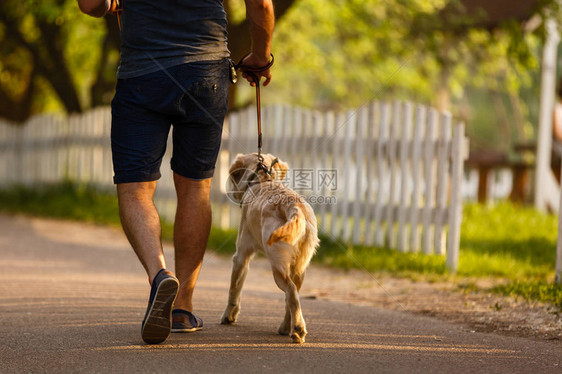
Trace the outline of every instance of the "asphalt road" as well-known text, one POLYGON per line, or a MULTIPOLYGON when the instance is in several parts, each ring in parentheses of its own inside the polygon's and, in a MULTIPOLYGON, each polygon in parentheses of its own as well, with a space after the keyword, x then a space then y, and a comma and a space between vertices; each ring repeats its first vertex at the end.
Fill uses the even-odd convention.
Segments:
MULTIPOLYGON (((311 298, 302 299, 303 309, 309 332, 305 345, 292 345, 289 337, 276 335, 276 330, 283 317, 284 296, 276 287, 264 261, 259 261, 252 267, 242 297, 242 311, 237 326, 223 326, 218 323, 226 301, 230 271, 230 260, 210 254, 206 258, 195 296, 196 312, 206 323, 203 331, 190 334, 174 334, 163 344, 152 346, 143 344, 140 335, 140 324, 145 311, 149 290, 146 276, 122 234, 113 229, 83 224, 0 215, 0 373, 43 372, 55 373, 112 372, 264 373, 268 372, 303 373, 562 373, 562 350, 559 343, 473 332, 465 326, 450 324, 429 317, 311 298)), ((314 286, 306 281, 301 294, 308 295, 314 286)), ((166 248, 167 261, 172 261, 170 249, 166 248)))

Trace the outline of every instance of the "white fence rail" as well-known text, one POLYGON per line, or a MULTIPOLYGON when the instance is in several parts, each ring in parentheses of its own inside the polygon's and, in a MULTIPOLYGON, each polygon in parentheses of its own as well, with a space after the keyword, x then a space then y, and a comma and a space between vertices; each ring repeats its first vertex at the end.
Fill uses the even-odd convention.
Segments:
MULTIPOLYGON (((391 103, 376 102, 354 111, 324 113, 280 105, 262 109, 264 141, 264 150, 288 162, 291 168, 288 183, 308 198, 317 212, 321 231, 332 237, 359 244, 385 246, 403 251, 447 254, 447 263, 450 269, 457 269, 462 208, 461 193, 464 160, 467 156, 468 148, 463 124, 453 126, 451 116, 433 109, 400 102, 391 103)), ((108 108, 99 108, 87 113, 66 118, 54 116, 36 116, 20 127, 0 122, 0 185, 16 184, 34 185, 68 179, 108 187, 112 186, 112 171, 110 141, 110 113, 108 108)), ((256 151, 256 127, 255 108, 251 107, 229 115, 225 122, 222 146, 213 181, 212 200, 214 207, 214 223, 224 228, 238 226, 239 207, 227 200, 226 193, 228 166, 236 154, 256 151)), ((168 167, 172 148, 170 142, 163 162, 162 175, 155 199, 161 214, 168 219, 173 219, 175 207, 172 175, 168 167)))

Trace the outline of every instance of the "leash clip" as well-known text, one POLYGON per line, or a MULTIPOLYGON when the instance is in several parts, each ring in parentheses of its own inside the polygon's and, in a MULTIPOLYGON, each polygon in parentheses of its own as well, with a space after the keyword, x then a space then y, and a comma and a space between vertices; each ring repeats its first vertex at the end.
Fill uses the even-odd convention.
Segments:
POLYGON ((263 156, 259 152, 257 156, 258 158, 258 163, 256 169, 256 173, 260 170, 264 171, 265 175, 271 176, 272 174, 273 169, 274 165, 278 163, 279 159, 276 157, 272 162, 269 168, 265 165, 263 156))
POLYGON ((229 60, 230 64, 230 73, 229 75, 230 81, 232 84, 236 84, 238 80, 238 76, 234 62, 231 60, 229 60))

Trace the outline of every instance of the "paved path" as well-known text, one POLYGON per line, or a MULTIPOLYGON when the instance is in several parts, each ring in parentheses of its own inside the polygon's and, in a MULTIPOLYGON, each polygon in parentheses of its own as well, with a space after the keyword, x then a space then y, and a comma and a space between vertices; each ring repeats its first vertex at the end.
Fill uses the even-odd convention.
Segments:
MULTIPOLYGON (((237 326, 222 326, 218 324, 227 295, 230 267, 228 259, 208 254, 195 296, 199 315, 205 320, 205 330, 192 334, 175 334, 163 344, 155 346, 144 345, 140 337, 140 325, 149 291, 145 275, 121 233, 113 229, 83 224, 5 216, 0 216, 0 373, 41 372, 146 372, 257 373, 272 372, 295 373, 407 373, 411 372, 460 373, 468 372, 503 373, 562 373, 562 350, 560 344, 471 332, 468 328, 417 315, 309 298, 301 300, 309 332, 306 343, 300 346, 288 343, 290 338, 274 334, 283 316, 283 295, 276 287, 264 261, 257 261, 251 269, 243 295, 242 312, 237 326)), ((310 292, 320 278, 315 276, 303 288, 303 296, 310 292)), ((168 247, 165 255, 171 261, 171 253, 168 247)))

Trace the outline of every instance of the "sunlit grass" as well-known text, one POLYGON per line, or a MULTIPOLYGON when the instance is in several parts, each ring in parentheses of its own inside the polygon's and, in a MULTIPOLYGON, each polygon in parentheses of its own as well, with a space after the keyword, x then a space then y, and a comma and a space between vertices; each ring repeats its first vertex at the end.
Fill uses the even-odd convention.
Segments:
POLYGON ((461 236, 461 251, 459 261, 459 274, 471 276, 500 276, 515 280, 525 277, 546 280, 554 276, 557 233, 557 216, 539 213, 533 209, 518 206, 508 203, 502 203, 490 206, 476 205, 465 205, 461 236))

